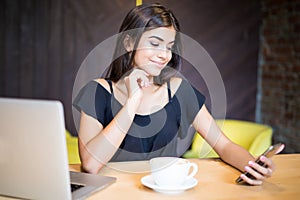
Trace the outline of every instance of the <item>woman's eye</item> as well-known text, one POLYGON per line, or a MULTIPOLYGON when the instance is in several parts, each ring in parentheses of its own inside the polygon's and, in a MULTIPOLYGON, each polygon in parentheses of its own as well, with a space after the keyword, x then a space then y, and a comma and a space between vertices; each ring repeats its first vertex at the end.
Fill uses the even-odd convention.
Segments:
POLYGON ((172 49, 173 51, 173 46, 169 47, 167 47, 167 50, 171 51, 172 49))
POLYGON ((150 42, 151 45, 156 47, 159 46, 159 43, 155 42, 150 41, 152 42, 150 42))

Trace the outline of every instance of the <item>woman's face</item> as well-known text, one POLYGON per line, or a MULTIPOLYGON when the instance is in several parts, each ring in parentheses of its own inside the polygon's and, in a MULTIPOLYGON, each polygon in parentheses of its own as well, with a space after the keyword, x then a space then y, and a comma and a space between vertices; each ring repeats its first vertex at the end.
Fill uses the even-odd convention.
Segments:
POLYGON ((136 51, 133 63, 134 67, 136 67, 143 70, 151 76, 158 76, 163 68, 168 64, 172 57, 172 46, 174 45, 176 32, 173 27, 161 27, 157 28, 144 32, 142 35, 137 48, 136 51))

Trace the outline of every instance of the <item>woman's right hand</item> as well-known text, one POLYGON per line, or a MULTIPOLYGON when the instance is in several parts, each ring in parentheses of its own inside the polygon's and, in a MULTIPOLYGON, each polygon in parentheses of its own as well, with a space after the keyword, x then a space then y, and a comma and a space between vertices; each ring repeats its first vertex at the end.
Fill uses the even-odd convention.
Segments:
POLYGON ((127 90, 128 95, 128 99, 132 99, 138 106, 141 102, 143 94, 143 90, 142 89, 149 86, 150 84, 150 82, 148 76, 149 76, 145 71, 138 69, 134 69, 129 75, 124 78, 125 83, 127 90))

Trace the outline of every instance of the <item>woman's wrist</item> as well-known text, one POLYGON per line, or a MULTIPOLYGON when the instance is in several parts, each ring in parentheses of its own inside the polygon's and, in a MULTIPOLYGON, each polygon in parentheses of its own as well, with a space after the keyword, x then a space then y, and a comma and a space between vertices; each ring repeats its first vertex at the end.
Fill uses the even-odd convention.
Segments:
POLYGON ((134 118, 135 115, 140 103, 139 102, 139 101, 134 98, 129 98, 126 100, 125 107, 127 107, 127 111, 129 116, 130 117, 134 118))

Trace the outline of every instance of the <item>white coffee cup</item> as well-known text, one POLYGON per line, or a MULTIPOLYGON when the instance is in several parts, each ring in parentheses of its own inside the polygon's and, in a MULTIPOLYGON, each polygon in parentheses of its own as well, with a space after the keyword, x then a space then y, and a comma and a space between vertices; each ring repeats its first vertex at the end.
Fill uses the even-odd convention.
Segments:
POLYGON ((151 174, 153 178, 155 183, 159 186, 164 187, 171 187, 169 188, 181 186, 185 183, 184 182, 194 177, 198 170, 198 166, 194 163, 193 163, 188 160, 182 158, 172 157, 158 157, 156 158, 152 158, 150 161, 151 174))

